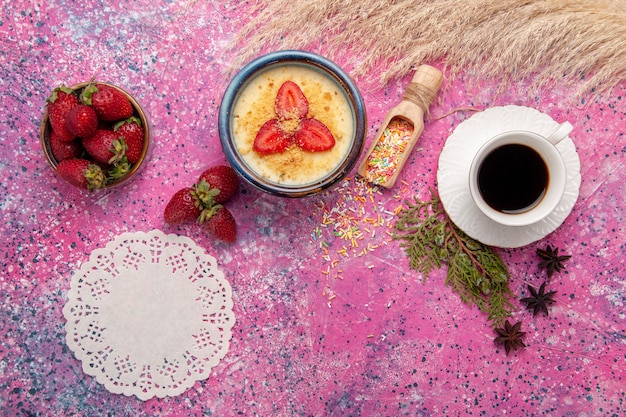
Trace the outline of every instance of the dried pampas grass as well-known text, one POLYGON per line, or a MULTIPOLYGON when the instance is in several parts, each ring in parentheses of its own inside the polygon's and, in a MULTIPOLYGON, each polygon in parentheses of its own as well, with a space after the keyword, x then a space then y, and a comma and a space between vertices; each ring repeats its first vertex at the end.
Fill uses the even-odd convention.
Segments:
POLYGON ((286 49, 300 48, 318 51, 350 67, 353 77, 377 74, 381 83, 406 75, 419 64, 443 61, 453 76, 463 69, 480 77, 497 78, 504 85, 511 81, 532 80, 537 87, 556 82, 577 85, 579 94, 606 92, 626 78, 626 0, 313 0, 299 0, 288 4, 282 0, 258 0, 250 21, 239 33, 232 44, 237 53, 233 68, 239 67, 259 53, 259 48, 286 49))

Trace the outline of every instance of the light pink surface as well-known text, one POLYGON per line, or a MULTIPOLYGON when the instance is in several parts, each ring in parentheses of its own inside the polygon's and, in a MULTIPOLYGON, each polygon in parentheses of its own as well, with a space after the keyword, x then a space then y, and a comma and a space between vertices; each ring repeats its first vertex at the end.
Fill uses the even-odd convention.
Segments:
MULTIPOLYGON (((222 73, 230 62, 224 46, 247 17, 245 2, 132 2, 125 5, 107 1, 86 9, 77 2, 56 1, 37 4, 20 0, 2 4, 0 19, 0 86, 2 93, 0 136, 0 208, 4 221, 1 229, 0 406, 3 415, 250 415, 357 416, 436 415, 623 415, 626 391, 625 230, 626 87, 622 82, 610 95, 589 103, 574 96, 574 89, 557 85, 529 97, 527 84, 519 82, 496 96, 494 84, 463 74, 452 83, 447 79, 420 141, 423 151, 414 153, 394 190, 370 193, 352 179, 322 195, 295 201, 265 195, 245 185, 229 204, 239 225, 239 240, 233 245, 218 244, 194 224, 175 228, 163 224, 162 211, 173 192, 194 182, 205 167, 225 162, 217 132, 217 107, 228 80, 222 73), (514 320, 523 322, 528 348, 505 356, 484 314, 466 305, 444 284, 445 270, 434 273, 426 283, 409 267, 405 255, 386 233, 393 224, 393 212, 407 198, 428 196, 428 189, 436 186, 437 157, 451 131, 474 111, 449 111, 471 107, 478 109, 507 104, 527 105, 575 126, 571 135, 580 154, 582 179, 579 199, 565 223, 549 236, 524 248, 498 251, 511 271, 511 287, 517 298, 527 295, 526 284, 538 287, 545 279, 534 250, 549 244, 572 256, 565 271, 553 276, 547 287, 558 292, 549 316, 534 316, 515 300, 514 320), (66 346, 62 312, 73 271, 119 233, 154 229, 189 236, 216 258, 232 286, 237 319, 229 352, 208 378, 177 397, 143 401, 110 393, 81 370, 81 364, 66 346), (54 174, 41 153, 38 135, 46 98, 55 86, 86 81, 93 77, 127 88, 149 114, 153 142, 149 161, 137 179, 125 187, 90 195, 71 187, 54 174), (358 227, 364 238, 353 241, 332 231, 333 226, 358 227)), ((368 145, 389 108, 396 104, 410 75, 378 91, 366 78, 357 80, 367 106, 369 122, 368 145)))

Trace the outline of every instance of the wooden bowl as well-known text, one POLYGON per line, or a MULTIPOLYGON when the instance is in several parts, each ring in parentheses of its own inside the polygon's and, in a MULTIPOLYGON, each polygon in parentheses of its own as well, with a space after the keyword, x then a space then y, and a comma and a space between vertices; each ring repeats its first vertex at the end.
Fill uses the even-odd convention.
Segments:
MULTIPOLYGON (((138 117, 140 120, 145 133, 142 151, 139 159, 136 163, 132 165, 130 171, 124 176, 105 185, 103 188, 107 189, 119 186, 127 183, 136 176, 146 159, 150 145, 150 136, 148 120, 144 111, 135 99, 128 92, 117 86, 106 82, 94 81, 98 84, 101 84, 109 86, 119 91, 127 97, 134 109, 133 116, 138 117)), ((59 163, 53 154, 50 145, 49 138, 51 127, 49 120, 47 107, 43 115, 40 131, 40 141, 43 151, 45 157, 50 166, 56 171, 57 166, 59 163)), ((89 83, 85 82, 68 87, 79 94, 89 83)))

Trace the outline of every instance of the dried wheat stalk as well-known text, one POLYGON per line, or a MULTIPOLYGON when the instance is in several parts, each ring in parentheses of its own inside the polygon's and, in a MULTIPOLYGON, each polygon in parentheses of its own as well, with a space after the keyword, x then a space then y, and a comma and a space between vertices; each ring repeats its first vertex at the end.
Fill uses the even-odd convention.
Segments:
POLYGON ((472 72, 478 77, 497 78, 504 84, 510 81, 532 80, 537 87, 554 82, 579 85, 578 94, 606 92, 626 78, 626 1, 620 0, 308 0, 286 3, 281 0, 260 0, 253 8, 252 18, 233 41, 233 49, 238 53, 232 68, 238 68, 259 53, 259 47, 277 49, 303 48, 323 53, 335 60, 345 59, 354 77, 378 73, 382 84, 393 78, 404 76, 421 63, 443 61, 453 75, 462 70, 472 72))

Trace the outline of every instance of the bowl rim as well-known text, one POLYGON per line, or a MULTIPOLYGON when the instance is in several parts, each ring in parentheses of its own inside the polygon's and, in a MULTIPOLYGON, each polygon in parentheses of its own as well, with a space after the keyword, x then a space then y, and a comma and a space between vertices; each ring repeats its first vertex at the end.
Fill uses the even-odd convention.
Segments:
POLYGON ((366 109, 362 96, 353 80, 335 63, 315 53, 298 50, 281 50, 262 55, 247 64, 233 77, 223 95, 218 117, 218 129, 222 148, 229 162, 244 180, 259 190, 275 195, 287 197, 301 197, 317 193, 333 186, 347 175, 350 170, 354 168, 360 157, 364 146, 367 128, 367 118, 366 109), (268 182, 248 168, 238 152, 231 137, 231 129, 230 122, 232 110, 239 95, 240 89, 260 71, 266 70, 274 66, 290 63, 305 65, 318 69, 334 80, 344 91, 352 108, 355 121, 354 139, 357 143, 342 161, 336 171, 318 180, 308 184, 292 186, 268 182))
MULTIPOLYGON (((118 86, 105 81, 93 80, 93 81, 77 83, 67 87, 74 91, 81 90, 91 83, 105 85, 114 88, 124 94, 130 101, 141 122, 144 129, 144 141, 142 150, 138 161, 134 164, 129 172, 124 176, 109 184, 105 185, 102 189, 110 189, 126 183, 131 180, 142 167, 144 162, 147 157, 150 146, 150 128, 147 116, 143 109, 133 96, 124 89, 118 86)), ((51 128, 49 120, 48 108, 46 104, 40 127, 40 143, 47 162, 55 172, 59 163, 52 153, 49 140, 49 133, 51 128)))

